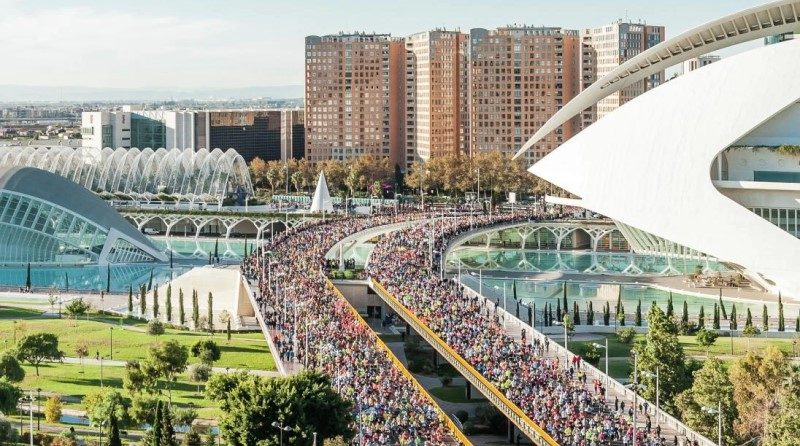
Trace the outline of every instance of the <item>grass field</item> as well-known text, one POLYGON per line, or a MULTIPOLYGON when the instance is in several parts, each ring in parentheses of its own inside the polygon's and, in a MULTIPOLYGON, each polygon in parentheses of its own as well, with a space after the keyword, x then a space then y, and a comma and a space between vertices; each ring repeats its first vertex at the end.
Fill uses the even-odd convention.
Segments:
MULTIPOLYGON (((144 359, 149 347, 159 341, 174 339, 184 345, 190 346, 199 340, 208 337, 207 333, 167 329, 164 335, 156 337, 146 334, 146 324, 133 320, 101 315, 92 315, 90 320, 77 320, 40 317, 39 313, 17 308, 3 307, 0 311, 0 332, 5 345, 9 347, 14 344, 14 337, 18 338, 27 334, 47 332, 59 335, 59 348, 68 356, 76 356, 75 352, 76 346, 83 343, 87 345, 92 359, 97 354, 109 359, 113 330, 113 360, 144 359)), ((230 342, 224 333, 216 333, 213 337, 222 350, 221 359, 214 365, 219 367, 246 368, 264 370, 275 370, 274 360, 261 333, 234 333, 230 342)), ((196 358, 190 358, 190 362, 195 362, 196 358)))
MULTIPOLYGON (((40 389, 44 392, 51 392, 59 394, 64 400, 64 408, 85 409, 79 402, 85 395, 100 388, 101 378, 101 371, 99 366, 82 366, 78 364, 65 364, 51 363, 40 366, 40 376, 36 376, 34 368, 26 365, 26 376, 20 387, 26 389, 40 389)), ((196 407, 201 418, 210 418, 216 416, 217 408, 212 402, 204 398, 204 385, 200 384, 200 394, 197 393, 197 385, 188 381, 185 373, 178 377, 178 381, 172 384, 172 402, 181 407, 191 406, 196 407)), ((102 382, 104 386, 118 389, 123 395, 127 395, 123 388, 124 367, 114 367, 104 366, 102 370, 102 382)), ((167 391, 163 390, 163 397, 167 398, 167 391)), ((159 386, 165 385, 162 380, 159 386)))
POLYGON ((466 399, 465 386, 457 385, 456 386, 436 387, 430 389, 429 393, 444 401, 454 403, 462 403, 473 402, 466 399))

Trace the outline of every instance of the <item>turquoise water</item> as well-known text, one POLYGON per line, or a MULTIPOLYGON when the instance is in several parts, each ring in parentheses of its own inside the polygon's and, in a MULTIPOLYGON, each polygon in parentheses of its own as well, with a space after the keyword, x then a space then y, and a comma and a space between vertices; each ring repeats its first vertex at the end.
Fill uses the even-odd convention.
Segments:
POLYGON ((185 237, 150 237, 155 245, 164 251, 173 250, 175 259, 179 258, 184 259, 208 259, 209 253, 217 252, 221 260, 236 261, 241 261, 246 248, 248 254, 257 246, 252 239, 217 239, 185 237))
MULTIPOLYGON (((536 304, 537 310, 541 310, 549 302, 555 309, 563 298, 564 282, 546 281, 536 281, 520 279, 505 279, 483 278, 483 289, 497 287, 501 292, 505 282, 506 292, 509 299, 514 295, 514 287, 516 287, 516 297, 526 304, 536 304)), ((643 316, 647 314, 653 302, 665 311, 670 293, 645 285, 629 284, 622 286, 622 299, 625 312, 631 318, 635 313, 636 307, 641 299, 643 316)), ((601 314, 605 303, 609 302, 612 314, 617 303, 616 294, 602 298, 597 295, 602 284, 590 282, 566 282, 568 303, 572 311, 573 301, 577 301, 581 312, 585 311, 590 301, 596 314, 595 321, 601 314)), ((718 297, 707 298, 672 292, 673 306, 676 315, 682 314, 682 308, 685 300, 690 315, 695 319, 703 306, 706 320, 710 322, 713 318, 713 305, 719 302, 718 297)), ((741 324, 749 307, 756 322, 761 320, 763 303, 751 303, 736 301, 736 305, 738 317, 741 324)), ((799 305, 784 303, 784 310, 786 317, 793 320, 798 313, 799 305)), ((727 312, 730 313, 733 302, 725 296, 725 292, 735 296, 735 290, 723 290, 723 301, 727 312)), ((766 303, 770 318, 776 318, 778 314, 777 303, 766 303)))
POLYGON ((533 272, 569 272, 589 274, 608 274, 636 276, 679 275, 691 274, 697 272, 698 268, 706 272, 729 271, 724 265, 715 261, 704 261, 688 259, 676 259, 663 256, 641 255, 629 253, 620 253, 546 250, 542 251, 528 251, 509 249, 464 248, 453 251, 448 257, 448 269, 455 270, 460 259, 462 269, 476 269, 533 272))

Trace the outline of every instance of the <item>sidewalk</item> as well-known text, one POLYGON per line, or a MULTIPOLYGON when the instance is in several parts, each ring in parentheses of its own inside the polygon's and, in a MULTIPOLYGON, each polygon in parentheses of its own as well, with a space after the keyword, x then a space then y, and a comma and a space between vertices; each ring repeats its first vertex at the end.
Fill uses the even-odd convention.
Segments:
MULTIPOLYGON (((276 377, 280 376, 280 373, 276 371, 272 371, 255 369, 247 369, 223 367, 213 367, 212 370, 215 373, 235 373, 243 371, 253 375, 268 377, 276 377)), ((102 359, 100 360, 92 358, 83 358, 83 365, 114 367, 124 367, 128 361, 102 359)), ((81 359, 76 357, 64 357, 61 362, 68 364, 81 364, 81 359)))

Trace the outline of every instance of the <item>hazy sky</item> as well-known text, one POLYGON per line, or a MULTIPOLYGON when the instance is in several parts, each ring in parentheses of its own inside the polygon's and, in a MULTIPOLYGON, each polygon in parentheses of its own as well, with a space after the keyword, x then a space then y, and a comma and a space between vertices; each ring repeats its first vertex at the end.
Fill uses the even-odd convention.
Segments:
POLYGON ((394 0, 390 2, 377 0, 215 0, 144 0, 128 1, 0 0, 0 46, 3 56, 0 84, 61 86, 66 85, 128 88, 145 87, 234 87, 303 84, 303 36, 359 30, 382 32, 400 36, 437 27, 466 30, 475 27, 491 28, 512 23, 583 28, 609 23, 619 18, 642 19, 649 23, 666 25, 668 38, 693 26, 759 3, 764 0, 548 0, 394 0))

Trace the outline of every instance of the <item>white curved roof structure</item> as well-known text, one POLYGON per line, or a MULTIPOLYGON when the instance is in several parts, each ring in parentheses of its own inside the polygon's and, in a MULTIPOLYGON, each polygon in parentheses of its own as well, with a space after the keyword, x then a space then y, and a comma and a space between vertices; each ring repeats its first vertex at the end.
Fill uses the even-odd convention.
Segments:
POLYGON ((93 149, 62 147, 0 146, 0 166, 26 166, 40 168, 60 175, 93 191, 127 195, 137 199, 153 200, 162 192, 189 201, 219 201, 240 187, 248 195, 254 194, 248 168, 245 161, 235 150, 203 149, 196 151, 189 149, 116 149, 106 148, 99 152, 93 149))
POLYGON ((0 172, 0 262, 21 264, 30 263, 82 264, 131 263, 165 261, 166 257, 152 242, 97 196, 79 185, 61 176, 40 169, 28 167, 1 167, 0 172))
POLYGON ((519 150, 513 158, 519 157, 531 147, 567 121, 604 98, 618 91, 668 67, 704 54, 745 42, 769 36, 800 30, 800 1, 780 0, 744 10, 694 28, 653 47, 622 64, 614 70, 597 81, 570 101, 549 119, 519 150))
POLYGON ((742 53, 677 78, 634 99, 581 132, 531 167, 529 171, 581 197, 580 205, 639 230, 741 266, 764 279, 773 291, 800 298, 800 240, 720 193, 711 181, 710 166, 719 153, 800 100, 800 39, 742 53))

